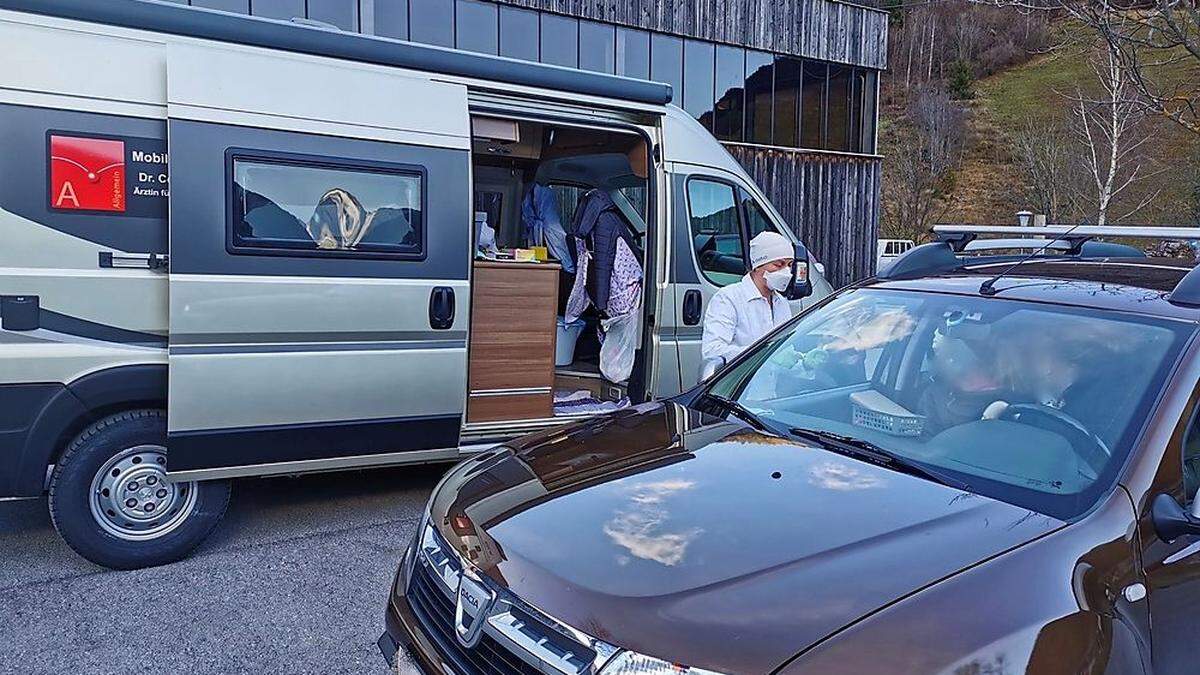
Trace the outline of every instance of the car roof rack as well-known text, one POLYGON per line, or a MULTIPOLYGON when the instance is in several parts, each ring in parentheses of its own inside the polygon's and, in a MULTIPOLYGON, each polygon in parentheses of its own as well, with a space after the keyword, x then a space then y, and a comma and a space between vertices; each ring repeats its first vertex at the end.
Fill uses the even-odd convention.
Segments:
MULTIPOLYGON (((1200 241, 1200 227, 1050 225, 1044 226, 976 225, 939 224, 932 228, 936 241, 916 247, 896 258, 888 268, 878 274, 877 279, 898 280, 953 273, 981 260, 958 254, 1004 249, 1045 247, 1054 258, 1072 257, 1085 258, 1144 257, 1143 253, 1134 247, 1110 242, 1091 241, 1098 237, 1200 241), (977 239, 981 235, 1006 235, 1010 238, 994 240, 977 239)), ((1167 297, 1170 303, 1192 307, 1200 307, 1200 267, 1195 267, 1185 275, 1167 297)), ((1018 263, 1022 257, 1008 257, 1018 263)))

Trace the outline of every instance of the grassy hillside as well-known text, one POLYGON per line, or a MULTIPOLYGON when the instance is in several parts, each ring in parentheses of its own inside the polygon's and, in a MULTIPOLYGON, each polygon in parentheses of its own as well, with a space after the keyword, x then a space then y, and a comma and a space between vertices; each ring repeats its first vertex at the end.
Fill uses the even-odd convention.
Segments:
MULTIPOLYGON (((966 103, 969 109, 969 138, 963 164, 954 174, 953 187, 944 205, 941 221, 980 223, 1013 222, 1015 212, 1027 207, 1019 190, 1028 177, 1022 176, 1013 153, 1013 137, 1032 120, 1046 122, 1069 119, 1070 97, 1079 87, 1086 93, 1099 87, 1085 57, 1084 47, 1072 44, 975 83, 976 98, 966 103)), ((1129 208, 1153 196, 1149 206, 1126 222, 1174 224, 1194 224, 1196 190, 1200 182, 1200 139, 1163 118, 1145 121, 1152 138, 1143 149, 1147 170, 1155 176, 1131 189, 1121 201, 1129 208)), ((1200 82, 1200 67, 1176 66, 1166 75, 1183 81, 1200 82)))

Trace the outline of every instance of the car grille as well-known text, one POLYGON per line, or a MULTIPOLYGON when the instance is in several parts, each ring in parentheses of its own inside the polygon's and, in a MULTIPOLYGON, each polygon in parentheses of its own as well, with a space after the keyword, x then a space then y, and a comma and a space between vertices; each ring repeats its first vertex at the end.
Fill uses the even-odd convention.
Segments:
POLYGON ((454 603, 438 586, 427 565, 420 561, 414 567, 407 595, 410 604, 426 635, 435 644, 440 655, 460 675, 543 675, 540 670, 527 663, 486 634, 482 635, 477 646, 465 649, 457 640, 454 628, 454 603))

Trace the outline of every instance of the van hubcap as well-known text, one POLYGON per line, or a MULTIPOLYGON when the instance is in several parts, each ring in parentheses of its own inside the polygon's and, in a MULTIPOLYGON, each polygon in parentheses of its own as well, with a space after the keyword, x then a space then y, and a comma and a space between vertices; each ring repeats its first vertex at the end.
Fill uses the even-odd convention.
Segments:
POLYGON ((167 478, 165 448, 157 445, 143 445, 125 449, 107 461, 96 474, 92 482, 90 505, 93 517, 107 533, 125 540, 145 540, 162 536, 178 527, 191 513, 196 503, 196 482, 174 483, 167 478))

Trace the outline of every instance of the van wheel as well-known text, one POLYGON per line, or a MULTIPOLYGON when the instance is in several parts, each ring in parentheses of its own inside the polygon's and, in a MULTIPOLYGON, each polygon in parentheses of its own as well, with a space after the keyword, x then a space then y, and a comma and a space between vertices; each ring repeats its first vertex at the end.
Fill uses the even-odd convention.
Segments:
POLYGON ((78 554, 99 565, 115 569, 132 569, 166 564, 184 557, 205 539, 219 521, 228 506, 231 490, 229 481, 175 483, 166 477, 166 414, 160 410, 135 410, 106 417, 81 432, 62 454, 52 474, 49 495, 49 513, 58 532, 78 554))

